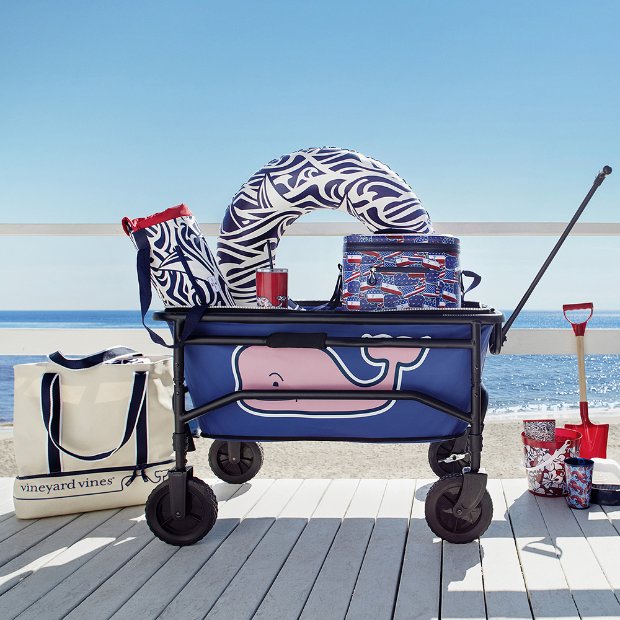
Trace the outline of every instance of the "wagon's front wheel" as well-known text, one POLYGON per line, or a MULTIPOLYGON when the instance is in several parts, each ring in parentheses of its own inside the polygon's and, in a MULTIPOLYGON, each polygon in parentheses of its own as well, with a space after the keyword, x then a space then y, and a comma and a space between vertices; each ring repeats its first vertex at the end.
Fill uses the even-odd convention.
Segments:
POLYGON ((491 523, 493 511, 492 501, 488 491, 484 490, 480 500, 468 513, 461 516, 456 515, 454 509, 459 499, 463 484, 463 475, 457 474, 439 479, 428 491, 425 504, 425 514, 427 522, 430 528, 436 535, 449 542, 458 544, 471 542, 481 536, 491 523))
POLYGON ((234 484, 241 484, 250 480, 259 472, 263 463, 263 451, 261 445, 255 442, 230 442, 223 440, 215 440, 209 451, 209 464, 214 474, 223 481, 234 484))
POLYGON ((212 528, 216 521, 218 510, 217 500, 210 486, 198 478, 187 479, 186 504, 186 515, 178 520, 172 513, 170 496, 169 481, 165 480, 156 487, 148 497, 145 509, 146 520, 149 527, 156 536, 168 544, 180 546, 191 545, 204 537, 212 528))

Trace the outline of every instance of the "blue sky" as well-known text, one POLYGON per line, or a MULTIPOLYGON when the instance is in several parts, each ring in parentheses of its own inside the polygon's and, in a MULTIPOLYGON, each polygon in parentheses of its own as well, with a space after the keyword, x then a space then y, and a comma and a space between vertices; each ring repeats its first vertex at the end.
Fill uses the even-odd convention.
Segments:
MULTIPOLYGON (((412 185, 435 221, 564 221, 570 218, 603 163, 620 167, 620 72, 620 2, 420 2, 87 2, 52 2, 7 2, 0 4, 0 205, 3 222, 119 222, 123 216, 140 217, 185 201, 202 222, 219 222, 234 193, 253 172, 275 157, 302 147, 328 145, 352 148, 387 163, 412 185)), ((133 247, 125 237, 111 239, 3 238, 0 250, 5 291, 3 308, 137 308, 133 247)), ((617 271, 620 260, 619 238, 570 238, 528 308, 559 308, 563 302, 593 300, 598 308, 620 308, 617 271)), ((553 238, 462 238, 463 266, 477 271, 485 277, 478 298, 497 307, 513 307, 553 244, 553 238)), ((296 298, 328 296, 342 245, 339 239, 284 239, 277 259, 291 270, 291 293, 296 298)), ((620 222, 620 168, 605 183, 586 211, 583 221, 620 222)))

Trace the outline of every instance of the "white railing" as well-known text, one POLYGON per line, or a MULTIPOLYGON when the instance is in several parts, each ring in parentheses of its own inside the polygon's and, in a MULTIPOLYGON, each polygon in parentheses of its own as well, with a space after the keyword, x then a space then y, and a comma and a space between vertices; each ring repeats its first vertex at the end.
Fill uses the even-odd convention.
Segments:
MULTIPOLYGON (((72 328, 62 329, 52 328, 36 329, 14 328, 0 330, 0 355, 44 355, 51 351, 59 349, 76 354, 83 354, 118 344, 130 346, 147 354, 162 353, 167 351, 151 342, 144 329, 86 329, 72 328)), ((435 222, 434 226, 438 233, 448 232, 456 236, 559 236, 567 224, 560 222, 435 222)), ((575 349, 574 337, 570 329, 512 329, 502 351, 506 354, 574 354, 575 349)), ((123 234, 120 224, 54 223, 18 224, 0 223, 0 236, 54 236, 73 237, 94 236, 99 237, 118 236, 123 234)), ((296 222, 287 229, 287 235, 299 236, 338 237, 368 231, 359 221, 343 222, 296 222)), ((586 341, 586 354, 620 354, 620 329, 590 329, 586 341)), ((616 222, 601 223, 577 223, 570 234, 578 236, 620 236, 620 223, 616 222)), ((220 225, 216 223, 200 223, 203 233, 208 236, 218 236, 220 225)), ((163 329, 157 330, 165 339, 170 340, 169 331, 163 329)))
MULTIPOLYGON (((459 236, 559 236, 566 227, 566 223, 558 222, 434 222, 433 226, 438 233, 459 236)), ((123 234, 120 224, 82 223, 58 223, 42 224, 0 223, 0 236, 118 236, 123 234)), ((287 236, 330 236, 342 237, 346 235, 368 233, 367 228, 358 221, 345 222, 295 222, 286 231, 287 236)), ((620 223, 614 222, 604 223, 577 223, 571 232, 572 236, 620 236, 620 223)), ((201 229, 206 236, 218 236, 220 228, 220 223, 200 223, 201 229)))
MULTIPOLYGON (((95 329, 73 328, 62 329, 54 328, 14 328, 0 330, 0 355, 45 355, 58 349, 71 354, 82 355, 117 345, 129 346, 146 354, 163 354, 171 352, 153 343, 144 329, 95 329)), ((566 329, 511 329, 508 335, 508 339, 502 350, 502 354, 548 354, 571 355, 576 352, 575 338, 570 327, 566 329)), ((620 354, 620 329, 590 329, 585 344, 586 354, 620 354)), ((165 329, 157 330, 167 343, 171 341, 170 332, 165 329)))

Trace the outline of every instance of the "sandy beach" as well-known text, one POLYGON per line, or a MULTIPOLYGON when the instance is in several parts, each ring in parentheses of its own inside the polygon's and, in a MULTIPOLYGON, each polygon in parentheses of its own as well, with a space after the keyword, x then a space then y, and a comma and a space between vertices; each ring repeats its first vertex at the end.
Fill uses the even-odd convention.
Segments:
MULTIPOLYGON (((264 465, 257 477, 276 478, 435 478, 427 461, 428 444, 374 444, 331 442, 302 442, 275 442, 263 443, 264 453, 264 465)), ((491 477, 516 478, 523 477, 521 432, 522 428, 521 418, 495 420, 491 418, 485 425, 482 466, 491 477)), ((610 423, 608 457, 620 462, 620 411, 593 416, 594 423, 610 423)), ((189 454, 188 460, 197 475, 204 478, 214 477, 208 465, 208 453, 211 441, 207 439, 197 439, 195 452, 189 454)), ((5 431, 0 437, 0 476, 15 476, 17 472, 13 451, 11 432, 5 431)), ((579 423, 578 416, 548 416, 556 418, 559 426, 568 423, 579 423)))

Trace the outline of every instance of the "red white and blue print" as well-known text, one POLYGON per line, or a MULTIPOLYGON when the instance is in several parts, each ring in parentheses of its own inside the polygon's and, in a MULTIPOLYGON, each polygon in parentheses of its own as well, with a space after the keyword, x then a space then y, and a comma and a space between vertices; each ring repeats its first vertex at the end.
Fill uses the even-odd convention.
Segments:
POLYGON ((574 442, 566 441, 562 449, 556 451, 556 448, 546 447, 538 447, 524 443, 524 457, 529 489, 532 494, 555 497, 566 495, 566 483, 565 460, 578 454, 578 448, 574 442), (550 457, 555 454, 555 459, 550 457))
POLYGON ((461 304, 461 295, 458 239, 450 236, 431 235, 374 234, 376 235, 349 235, 344 241, 343 280, 342 298, 348 310, 373 311, 387 309, 427 308, 458 308, 461 304))
POLYGON ((592 484, 593 467, 594 463, 592 460, 583 458, 570 458, 565 460, 567 502, 570 507, 576 509, 584 509, 589 507, 592 484))

